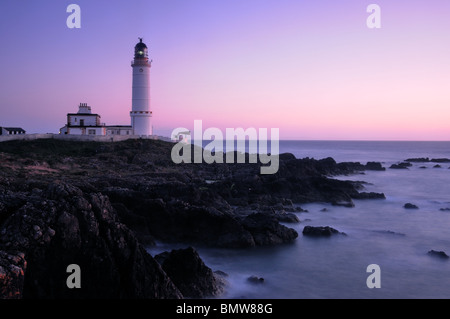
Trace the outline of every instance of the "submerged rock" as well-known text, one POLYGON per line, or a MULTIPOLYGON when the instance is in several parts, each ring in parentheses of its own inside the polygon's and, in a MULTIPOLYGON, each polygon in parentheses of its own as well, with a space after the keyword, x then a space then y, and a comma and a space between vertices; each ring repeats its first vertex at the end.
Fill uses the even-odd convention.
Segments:
POLYGON ((406 203, 403 207, 406 209, 418 209, 419 207, 417 205, 410 203, 406 203))
POLYGON ((450 258, 444 251, 440 251, 430 250, 428 253, 428 255, 444 259, 446 259, 450 258))
POLYGON ((247 278, 248 283, 249 282, 255 284, 261 284, 265 282, 265 279, 264 278, 253 275, 247 278))
POLYGON ((386 199, 386 197, 384 193, 368 192, 361 192, 356 195, 351 196, 355 199, 386 199))
POLYGON ((306 236, 311 236, 318 237, 322 236, 327 237, 334 235, 340 234, 342 235, 346 235, 346 233, 342 232, 339 231, 331 227, 327 226, 323 227, 324 226, 305 226, 302 233, 306 236))
POLYGON ((378 233, 392 235, 399 236, 406 236, 406 234, 402 233, 400 233, 388 230, 375 230, 373 231, 378 233))

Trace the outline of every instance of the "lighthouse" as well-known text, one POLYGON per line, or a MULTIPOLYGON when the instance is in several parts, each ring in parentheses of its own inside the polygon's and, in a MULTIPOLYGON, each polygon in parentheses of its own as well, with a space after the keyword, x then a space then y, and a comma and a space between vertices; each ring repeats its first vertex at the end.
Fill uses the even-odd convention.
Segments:
POLYGON ((133 135, 144 136, 152 135, 152 128, 151 121, 152 113, 150 110, 150 75, 151 61, 149 61, 148 53, 148 49, 145 43, 143 43, 142 38, 139 38, 140 42, 136 44, 134 52, 134 59, 131 64, 133 70, 132 85, 132 109, 130 113, 131 119, 131 124, 133 131, 133 135))

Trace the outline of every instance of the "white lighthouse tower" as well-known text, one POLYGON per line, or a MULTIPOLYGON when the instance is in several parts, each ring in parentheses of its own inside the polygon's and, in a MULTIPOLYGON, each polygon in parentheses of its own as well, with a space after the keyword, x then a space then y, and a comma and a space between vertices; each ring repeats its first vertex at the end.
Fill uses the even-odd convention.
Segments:
POLYGON ((152 128, 151 121, 152 113, 150 110, 150 74, 151 62, 148 57, 148 47, 142 42, 142 38, 139 37, 140 41, 135 47, 134 59, 131 65, 133 69, 132 92, 132 110, 130 113, 131 119, 131 123, 133 130, 133 135, 147 136, 152 135, 152 128))

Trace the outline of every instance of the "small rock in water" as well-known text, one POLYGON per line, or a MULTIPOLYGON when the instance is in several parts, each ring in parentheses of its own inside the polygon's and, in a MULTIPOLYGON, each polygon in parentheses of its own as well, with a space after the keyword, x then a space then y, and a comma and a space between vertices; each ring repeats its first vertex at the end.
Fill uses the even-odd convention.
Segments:
POLYGON ((255 276, 256 275, 253 275, 249 277, 248 276, 247 281, 248 281, 255 284, 259 284, 264 283, 264 278, 255 276))
POLYGON ((411 203, 406 203, 404 206, 405 209, 416 209, 420 208, 418 206, 411 203))
POLYGON ((339 234, 346 235, 346 233, 342 232, 340 232, 332 227, 326 226, 325 227, 321 226, 316 227, 312 226, 305 226, 302 233, 307 236, 323 236, 327 237, 335 234, 339 234))
POLYGON ((412 164, 408 162, 401 162, 403 163, 396 164, 392 164, 390 167, 390 169, 407 169, 412 166, 412 164))
POLYGON ((428 253, 428 255, 433 256, 440 257, 438 258, 448 259, 449 257, 444 251, 440 251, 430 250, 428 253))

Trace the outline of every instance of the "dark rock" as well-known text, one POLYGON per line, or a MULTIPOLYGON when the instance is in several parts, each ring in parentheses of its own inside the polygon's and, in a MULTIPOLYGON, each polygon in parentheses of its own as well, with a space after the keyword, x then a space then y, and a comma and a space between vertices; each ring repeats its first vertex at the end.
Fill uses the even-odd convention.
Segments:
POLYGON ((423 169, 427 169, 427 167, 425 166, 421 166, 418 168, 423 169))
POLYGON ((423 163, 430 162, 430 159, 428 158, 408 158, 410 159, 406 159, 405 162, 410 162, 423 163))
POLYGON ((442 168, 442 166, 438 164, 437 164, 432 167, 434 168, 442 168))
POLYGON ((432 159, 429 161, 436 163, 450 163, 450 159, 446 158, 438 158, 436 159, 432 159))
POLYGON ((165 253, 163 257, 154 257, 158 260, 162 260, 162 268, 168 275, 185 297, 192 298, 203 298, 216 296, 224 292, 223 281, 218 278, 209 267, 206 266, 194 248, 190 247, 185 249, 173 250, 169 253, 165 253))
POLYGON ((396 164, 392 164, 390 167, 390 169, 407 169, 412 166, 412 164, 408 162, 401 162, 403 163, 396 164))
POLYGON ((321 236, 327 237, 338 234, 346 235, 346 234, 328 226, 322 227, 324 226, 316 226, 318 227, 312 226, 305 226, 302 233, 306 236, 320 237, 321 236))
POLYGON ((296 159, 295 155, 294 155, 291 153, 281 153, 283 154, 279 154, 279 159, 280 161, 284 161, 295 160, 296 159))
POLYGON ((0 275, 7 284, 1 291, 3 298, 94 298, 182 298, 181 294, 157 263, 138 242, 131 231, 125 225, 120 223, 107 197, 100 194, 84 194, 79 188, 63 183, 49 184, 42 198, 32 198, 1 224, 0 239, 0 262, 4 274, 0 275), (82 289, 67 289, 66 282, 67 276, 66 269, 69 264, 78 264, 82 272, 82 289), (12 250, 17 258, 10 258, 12 250))
POLYGON ((265 282, 264 278, 255 276, 256 275, 253 275, 249 277, 248 276, 247 281, 253 284, 261 284, 265 282))
POLYGON ((416 209, 420 208, 418 206, 411 203, 406 203, 403 207, 406 209, 416 209))
POLYGON ((440 211, 450 211, 450 208, 440 208, 440 211))
POLYGON ((349 208, 355 207, 355 205, 352 200, 348 201, 333 201, 331 204, 334 206, 348 207, 349 208))
POLYGON ((277 211, 272 213, 275 218, 280 222, 289 223, 299 223, 300 221, 296 214, 290 213, 288 213, 283 210, 281 211, 277 211))
POLYGON ((291 242, 298 237, 298 233, 294 229, 286 227, 280 224, 275 217, 267 214, 259 213, 255 213, 249 215, 243 219, 242 224, 245 229, 250 232, 253 238, 256 245, 271 245, 291 242))
POLYGON ((449 257, 444 251, 440 251, 430 250, 428 253, 428 255, 433 256, 444 259, 448 259, 449 257))
POLYGON ((352 195, 352 198, 357 199, 386 199, 386 197, 384 193, 379 193, 371 192, 369 193, 365 192, 361 192, 355 195, 352 195))
POLYGON ((0 299, 19 299, 22 297, 24 281, 25 272, 26 272, 27 265, 24 254, 20 252, 12 252, 8 253, 0 250, 0 299))
POLYGON ((385 166, 384 168, 380 162, 369 162, 365 165, 365 169, 367 170, 380 171, 384 171, 386 170, 385 166))

